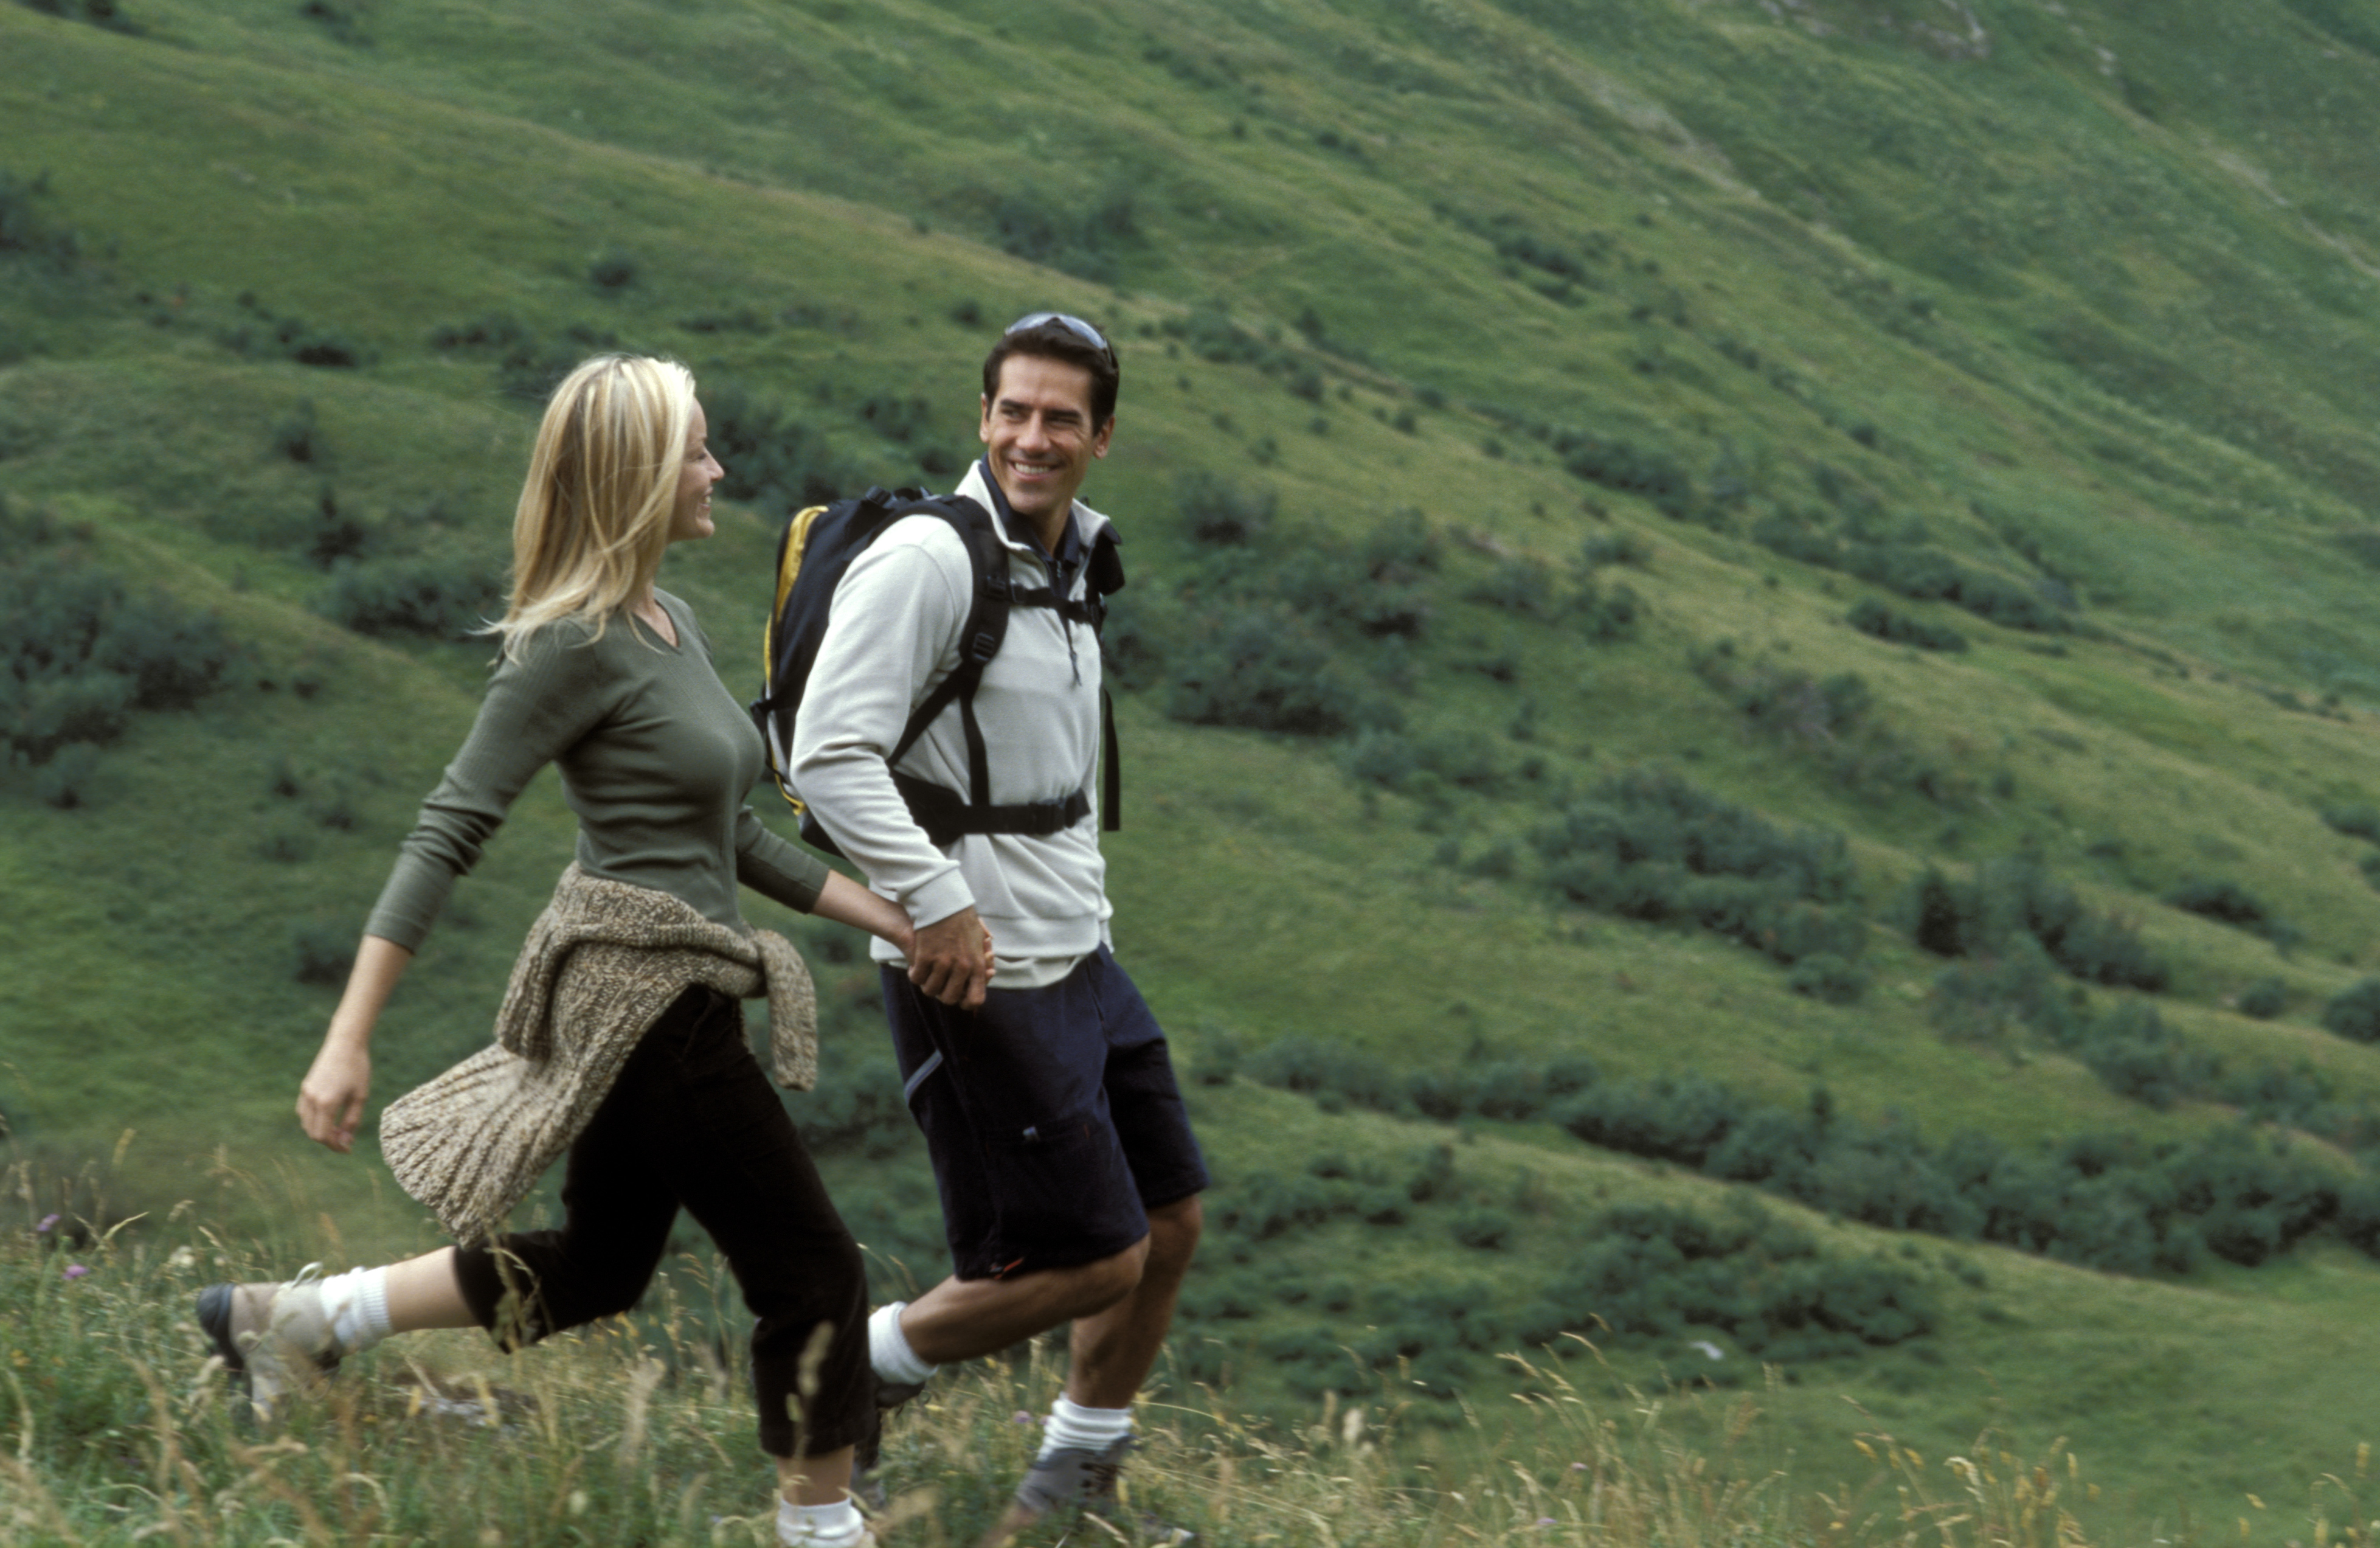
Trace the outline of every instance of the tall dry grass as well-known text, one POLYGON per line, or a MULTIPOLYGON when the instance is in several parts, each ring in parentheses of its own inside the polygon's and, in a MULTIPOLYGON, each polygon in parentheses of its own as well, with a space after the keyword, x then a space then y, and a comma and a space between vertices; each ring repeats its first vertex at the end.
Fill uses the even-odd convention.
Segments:
MULTIPOLYGON (((728 1289, 696 1260, 660 1283, 649 1311, 508 1357, 474 1334, 411 1335, 360 1358, 266 1432, 249 1420, 189 1311, 204 1283, 288 1273, 286 1248, 226 1242, 188 1206, 102 1226, 53 1204, 96 1201, 91 1176, 43 1182, 23 1164, 7 1172, 0 1260, 0 1542, 35 1543, 768 1543, 771 1471, 757 1451, 739 1353, 722 1347, 710 1304, 728 1289)), ((1838 1449, 1854 1482, 1815 1481, 1796 1471, 1823 1446, 1779 1432, 1757 1394, 1731 1397, 1714 1443, 1697 1450, 1677 1436, 1677 1395, 1640 1394, 1616 1407, 1583 1396, 1559 1361, 1518 1359, 1518 1412, 1493 1424, 1468 1414, 1471 1447, 1402 1444, 1404 1383, 1384 1372, 1376 1401, 1326 1404, 1293 1432, 1250 1423, 1211 1393, 1145 1405, 1142 1447, 1123 1486, 1129 1510, 1195 1530, 1205 1545, 1435 1548, 1727 1548, 1763 1543, 1860 1548, 2078 1548, 2093 1540, 2071 1505, 2080 1481, 2062 1448, 2027 1464, 1982 1439, 1963 1456, 1925 1458, 1885 1434, 1863 1434, 1838 1449)), ((897 1422, 887 1447, 888 1542, 922 1548, 970 1545, 1001 1512, 1062 1377, 1048 1343, 946 1376, 897 1422)), ((2313 1548, 2362 1543, 2353 1485, 2334 1477, 2313 1548)), ((1078 1542, 1128 1540, 1131 1530, 1089 1520, 1072 1529, 1078 1542)))

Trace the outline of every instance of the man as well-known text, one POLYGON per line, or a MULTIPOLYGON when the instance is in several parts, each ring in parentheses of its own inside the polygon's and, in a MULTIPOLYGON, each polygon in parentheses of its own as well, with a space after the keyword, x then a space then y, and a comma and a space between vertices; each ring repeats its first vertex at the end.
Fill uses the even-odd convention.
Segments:
POLYGON ((976 584, 965 542, 949 523, 930 515, 903 518, 853 562, 837 590, 792 748, 792 782, 830 835, 917 927, 907 960, 884 945, 876 951, 905 1094, 932 1155, 955 1272, 914 1301, 880 1307, 870 1321, 871 1353, 884 1408, 913 1396, 937 1365, 990 1355, 1071 1320, 1070 1374, 1006 1522, 1010 1530, 1061 1506, 1107 1501, 1131 1437, 1131 1404, 1160 1349, 1200 1229, 1205 1171, 1156 1021, 1111 952, 1093 780, 1100 746, 1100 663, 1087 603, 1115 541, 1105 518, 1075 498, 1092 464, 1109 451, 1120 374, 1114 349, 1095 327, 1069 315, 1035 312, 1006 331, 984 362, 979 435, 988 451, 958 488, 990 512, 1009 555, 1014 600, 1005 636, 971 700, 944 709, 894 765, 888 762, 910 714, 955 667, 976 584), (984 804, 1038 814, 936 846, 914 812, 970 793, 970 746, 990 784, 984 804))

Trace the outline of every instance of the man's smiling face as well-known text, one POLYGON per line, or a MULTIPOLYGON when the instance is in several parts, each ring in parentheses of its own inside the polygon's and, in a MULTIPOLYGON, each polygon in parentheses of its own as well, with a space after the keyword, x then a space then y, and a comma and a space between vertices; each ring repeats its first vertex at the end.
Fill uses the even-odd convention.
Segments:
POLYGON ((1053 542, 1093 459, 1105 457, 1114 420, 1095 427, 1091 421, 1091 372, 1084 367, 1045 357, 1014 353, 1002 362, 997 396, 982 400, 979 436, 988 449, 990 468, 1014 512, 1035 527, 1045 543, 1053 542))

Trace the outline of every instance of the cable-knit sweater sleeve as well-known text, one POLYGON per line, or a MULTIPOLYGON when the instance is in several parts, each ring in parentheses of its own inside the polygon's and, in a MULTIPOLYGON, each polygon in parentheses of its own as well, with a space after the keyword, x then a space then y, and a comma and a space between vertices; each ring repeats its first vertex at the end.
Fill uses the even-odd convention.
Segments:
POLYGON ((581 626, 564 622, 538 630, 526 641, 519 658, 500 661, 467 740, 420 809, 416 825, 401 845, 399 858, 365 926, 365 932, 418 951, 460 877, 475 866, 487 841, 502 824, 513 802, 537 772, 601 723, 612 708, 597 651, 585 645, 581 626))

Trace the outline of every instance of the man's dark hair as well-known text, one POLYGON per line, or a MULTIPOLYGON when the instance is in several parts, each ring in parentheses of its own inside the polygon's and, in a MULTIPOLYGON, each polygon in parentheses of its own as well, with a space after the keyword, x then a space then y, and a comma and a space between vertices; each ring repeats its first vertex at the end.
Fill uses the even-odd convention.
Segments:
POLYGON ((1082 367, 1090 373, 1092 426, 1094 431, 1112 419, 1120 386, 1120 367, 1111 345, 1106 349, 1098 348, 1064 323, 1054 318, 1003 334, 985 360, 982 376, 982 393, 987 403, 997 399, 1001 372, 1005 360, 1014 355, 1050 359, 1082 367))

